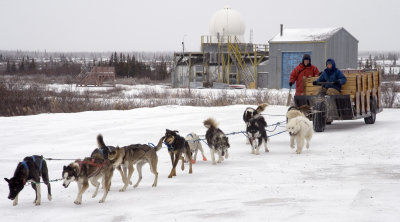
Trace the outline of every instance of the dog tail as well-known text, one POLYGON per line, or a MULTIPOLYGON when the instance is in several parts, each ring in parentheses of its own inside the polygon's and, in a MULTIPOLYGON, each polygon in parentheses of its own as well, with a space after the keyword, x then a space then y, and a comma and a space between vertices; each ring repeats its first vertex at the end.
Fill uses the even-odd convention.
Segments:
POLYGON ((103 137, 100 133, 97 137, 97 140, 98 148, 106 147, 105 143, 104 142, 103 137))
POLYGON ((264 111, 267 106, 269 106, 269 104, 267 103, 262 103, 264 104, 260 104, 257 108, 257 110, 256 108, 257 113, 259 113, 259 114, 264 111))
POLYGON ((218 126, 218 124, 215 119, 211 118, 208 119, 203 122, 203 123, 206 128, 210 128, 212 127, 217 128, 218 126))
POLYGON ((161 137, 156 147, 155 146, 156 151, 158 151, 162 148, 162 144, 165 137, 164 135, 163 137, 161 137))

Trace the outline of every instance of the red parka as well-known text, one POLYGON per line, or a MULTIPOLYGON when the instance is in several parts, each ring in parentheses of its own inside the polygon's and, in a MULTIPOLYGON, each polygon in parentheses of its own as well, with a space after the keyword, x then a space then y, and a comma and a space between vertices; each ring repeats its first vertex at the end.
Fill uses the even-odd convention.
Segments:
POLYGON ((319 71, 317 67, 313 65, 312 65, 305 67, 303 63, 300 63, 291 73, 289 82, 290 81, 292 83, 296 82, 296 94, 294 95, 302 95, 303 93, 303 77, 312 77, 319 76, 319 71))

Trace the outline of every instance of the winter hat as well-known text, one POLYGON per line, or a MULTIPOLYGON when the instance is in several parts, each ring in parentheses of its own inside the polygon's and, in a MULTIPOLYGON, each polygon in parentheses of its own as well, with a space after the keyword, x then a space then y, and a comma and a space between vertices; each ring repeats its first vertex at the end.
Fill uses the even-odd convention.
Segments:
POLYGON ((304 61, 307 60, 309 60, 309 62, 308 66, 312 65, 311 64, 311 58, 309 54, 304 54, 302 60, 303 65, 304 65, 304 61))

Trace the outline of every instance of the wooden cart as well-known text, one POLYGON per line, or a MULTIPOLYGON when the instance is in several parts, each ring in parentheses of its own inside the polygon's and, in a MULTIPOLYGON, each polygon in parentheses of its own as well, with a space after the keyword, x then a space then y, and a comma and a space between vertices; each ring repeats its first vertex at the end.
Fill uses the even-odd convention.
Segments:
POLYGON ((311 83, 319 78, 318 77, 304 78, 303 81, 303 96, 295 96, 294 99, 296 106, 307 105, 313 107, 313 123, 315 132, 323 132, 326 124, 330 124, 334 120, 351 120, 363 118, 366 124, 374 124, 376 118, 376 114, 382 111, 381 92, 381 75, 379 71, 375 70, 342 70, 348 81, 342 86, 341 95, 327 96, 329 95, 321 96, 318 95, 322 86, 315 86, 311 83))

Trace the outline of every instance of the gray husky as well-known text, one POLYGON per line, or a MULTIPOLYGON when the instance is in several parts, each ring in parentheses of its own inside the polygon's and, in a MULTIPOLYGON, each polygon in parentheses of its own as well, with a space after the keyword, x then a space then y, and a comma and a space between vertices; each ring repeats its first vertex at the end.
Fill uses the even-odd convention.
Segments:
POLYGON ((215 158, 214 154, 216 151, 219 156, 218 163, 220 163, 224 160, 224 156, 226 159, 229 156, 228 149, 230 147, 228 138, 223 132, 223 131, 218 128, 218 124, 217 123, 213 118, 209 118, 203 122, 204 126, 208 129, 206 133, 206 139, 211 152, 212 164, 216 165, 215 158))

